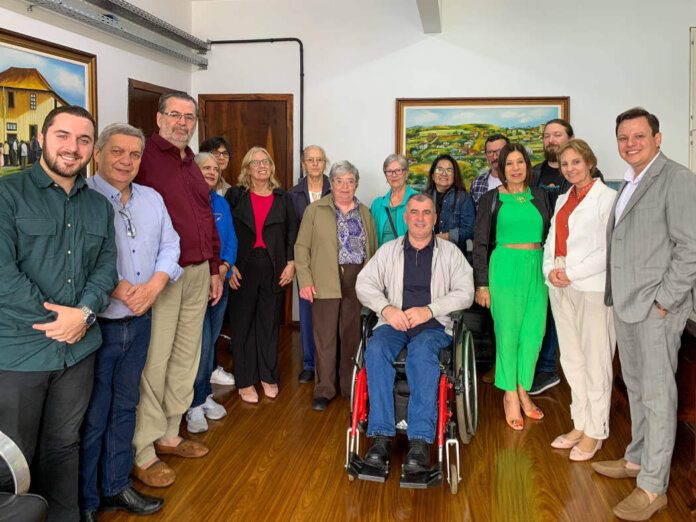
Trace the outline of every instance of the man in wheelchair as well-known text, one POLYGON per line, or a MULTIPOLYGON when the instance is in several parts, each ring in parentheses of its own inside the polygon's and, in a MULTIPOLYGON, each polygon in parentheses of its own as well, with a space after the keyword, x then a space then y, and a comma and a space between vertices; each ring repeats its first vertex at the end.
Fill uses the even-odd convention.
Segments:
POLYGON ((367 435, 375 439, 365 458, 365 464, 384 471, 388 470, 391 453, 391 441, 396 432, 393 393, 395 376, 394 361, 404 347, 409 348, 405 366, 409 390, 407 434, 410 448, 403 469, 404 474, 426 471, 430 468, 429 446, 435 438, 437 417, 437 387, 440 374, 438 352, 452 343, 452 319, 447 314, 471 306, 474 294, 472 269, 455 243, 434 235, 433 228, 437 219, 434 201, 426 194, 415 194, 408 199, 404 217, 408 230, 406 235, 384 244, 358 275, 356 286, 357 295, 362 304, 377 313, 378 321, 364 355, 370 404, 367 435))

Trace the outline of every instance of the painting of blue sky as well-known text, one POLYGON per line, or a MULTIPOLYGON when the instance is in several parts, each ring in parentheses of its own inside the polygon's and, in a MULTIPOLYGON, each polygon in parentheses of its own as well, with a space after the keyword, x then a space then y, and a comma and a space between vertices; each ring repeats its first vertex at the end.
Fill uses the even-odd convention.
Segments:
POLYGON ((495 125, 502 128, 513 128, 537 126, 545 123, 551 119, 560 117, 560 106, 536 106, 532 105, 524 106, 497 106, 455 107, 427 106, 405 107, 405 129, 422 126, 445 126, 475 124, 486 124, 495 125))
POLYGON ((0 43, 0 72, 12 67, 29 68, 35 68, 40 72, 58 94, 70 104, 78 105, 88 109, 87 88, 87 67, 83 64, 64 59, 58 59, 33 51, 25 51, 5 43, 0 43))

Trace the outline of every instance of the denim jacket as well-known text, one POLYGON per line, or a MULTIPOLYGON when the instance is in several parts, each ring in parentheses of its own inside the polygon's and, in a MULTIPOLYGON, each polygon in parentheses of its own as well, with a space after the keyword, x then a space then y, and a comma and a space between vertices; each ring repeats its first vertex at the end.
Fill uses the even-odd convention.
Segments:
MULTIPOLYGON (((474 235, 475 207, 472 199, 464 190, 458 193, 456 203, 454 200, 454 187, 451 187, 445 195, 442 206, 441 212, 438 218, 439 231, 442 233, 449 232, 449 240, 457 245, 463 253, 466 253, 466 243, 467 239, 472 239, 474 235)), ((436 204, 436 190, 434 189, 432 193, 433 202, 436 204)))

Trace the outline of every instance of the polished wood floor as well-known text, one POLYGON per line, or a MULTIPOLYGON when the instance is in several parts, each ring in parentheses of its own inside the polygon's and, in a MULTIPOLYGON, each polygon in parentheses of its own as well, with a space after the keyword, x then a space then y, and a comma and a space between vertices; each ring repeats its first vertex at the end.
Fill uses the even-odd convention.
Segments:
MULTIPOLYGON (((378 521, 498 521, 502 522, 553 521, 587 522, 615 520, 610 509, 633 489, 635 481, 606 479, 593 473, 589 463, 570 463, 566 451, 554 450, 548 445, 555 436, 571 428, 568 411, 569 389, 565 383, 538 398, 538 405, 547 413, 544 421, 528 421, 524 432, 514 432, 503 423, 501 392, 490 385, 479 384, 479 428, 471 444, 461 447, 461 481, 458 495, 452 495, 447 486, 426 490, 400 489, 398 478, 407 443, 401 439, 395 446, 390 477, 385 484, 357 481, 350 483, 344 470, 346 433, 350 408, 345 400, 335 399, 323 413, 311 410, 312 384, 298 384, 297 376, 301 369, 300 332, 283 328, 279 356, 281 377, 280 394, 274 401, 263 398, 256 407, 241 402, 233 388, 215 387, 216 398, 229 409, 226 419, 210 422, 209 432, 191 438, 204 442, 212 449, 206 458, 195 460, 163 457, 177 472, 177 481, 171 488, 155 490, 134 481, 139 490, 166 498, 162 511, 146 519, 154 521, 334 521, 355 520, 378 521)), ((672 470, 668 509, 652 519, 657 522, 690 520, 689 508, 693 500, 687 478, 689 462, 693 460, 693 433, 680 422, 672 470)), ((615 400, 611 417, 611 436, 598 454, 599 459, 620 458, 630 436, 628 412, 624 405, 615 400)), ((144 520, 121 513, 103 513, 99 519, 106 521, 144 520)), ((220 361, 229 364, 229 357, 220 343, 220 361)))

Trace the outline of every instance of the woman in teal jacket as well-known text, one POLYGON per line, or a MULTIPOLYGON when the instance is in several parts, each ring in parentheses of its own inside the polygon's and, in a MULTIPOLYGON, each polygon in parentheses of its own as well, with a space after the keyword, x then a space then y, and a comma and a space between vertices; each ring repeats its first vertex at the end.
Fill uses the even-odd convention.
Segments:
POLYGON ((406 225, 403 217, 405 212, 406 202, 411 195, 417 192, 406 185, 409 172, 407 158, 402 154, 389 154, 383 164, 383 171, 390 189, 387 194, 374 200, 371 207, 371 213, 374 218, 379 246, 406 233, 406 225))

